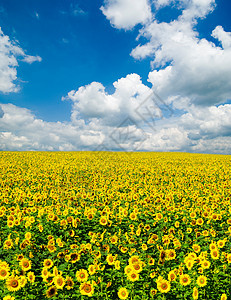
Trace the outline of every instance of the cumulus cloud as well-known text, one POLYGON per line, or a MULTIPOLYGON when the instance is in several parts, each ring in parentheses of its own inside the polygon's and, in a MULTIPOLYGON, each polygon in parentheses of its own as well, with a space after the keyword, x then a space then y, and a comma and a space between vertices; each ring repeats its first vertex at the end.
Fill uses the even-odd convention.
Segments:
POLYGON ((121 29, 132 29, 136 25, 140 23, 144 23, 151 19, 152 15, 151 12, 151 8, 148 0, 106 0, 104 6, 100 7, 103 13, 111 23, 114 27, 121 29))
POLYGON ((37 61, 41 61, 41 57, 37 56, 32 56, 25 54, 24 50, 14 42, 12 42, 8 36, 4 34, 0 27, 0 92, 7 93, 12 92, 16 92, 19 90, 19 86, 16 85, 17 75, 18 60, 20 59, 28 63, 31 63, 37 61))
POLYGON ((192 1, 188 8, 184 9, 178 19, 168 23, 164 22, 159 23, 155 20, 150 24, 144 26, 139 35, 148 38, 147 44, 141 44, 132 50, 131 55, 136 59, 143 59, 148 56, 152 58, 152 66, 153 70, 149 74, 149 80, 158 93, 164 98, 172 97, 188 97, 190 104, 207 105, 212 105, 225 102, 231 95, 231 87, 230 83, 231 77, 231 70, 229 67, 231 64, 231 32, 225 32, 221 26, 217 26, 211 33, 213 37, 221 42, 222 47, 217 46, 213 43, 205 39, 199 39, 198 33, 195 29, 195 20, 192 19, 204 16, 213 9, 214 1, 205 0, 207 1, 192 1))
MULTIPOLYGON (((68 99, 73 102, 72 111, 72 121, 76 123, 80 120, 87 120, 96 118, 100 119, 100 123, 109 126, 115 126, 120 124, 126 117, 130 116, 137 122, 141 121, 141 117, 136 112, 136 110, 141 104, 151 93, 151 89, 142 83, 140 76, 137 74, 130 74, 113 83, 115 90, 114 94, 109 94, 105 91, 105 87, 101 83, 95 82, 79 88, 77 91, 73 90, 68 93, 67 97, 62 98, 64 99, 68 99)), ((146 101, 146 106, 152 104, 152 100, 146 101)), ((142 107, 139 113, 143 113, 142 107)), ((157 113, 159 111, 157 106, 156 111, 157 113)))

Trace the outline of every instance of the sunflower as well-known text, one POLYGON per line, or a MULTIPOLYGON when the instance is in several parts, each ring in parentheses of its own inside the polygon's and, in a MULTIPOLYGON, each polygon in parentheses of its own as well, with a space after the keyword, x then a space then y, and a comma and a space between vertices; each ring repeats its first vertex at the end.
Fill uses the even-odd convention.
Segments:
POLYGON ((53 261, 50 259, 45 259, 43 263, 43 266, 48 269, 52 267, 53 265, 53 261))
POLYGON ((224 292, 221 296, 220 300, 227 300, 227 296, 224 292))
POLYGON ((60 275, 58 275, 54 277, 53 280, 54 283, 57 289, 63 289, 63 288, 65 284, 65 279, 60 275))
POLYGON ((32 236, 30 232, 26 232, 25 235, 25 239, 30 240, 32 236))
POLYGON ((65 281, 66 283, 66 289, 68 290, 73 289, 74 285, 73 279, 71 277, 67 276, 66 277, 65 281))
POLYGON ((220 248, 223 248, 225 245, 225 240, 220 240, 217 242, 217 246, 220 248))
POLYGON ((184 286, 186 286, 190 284, 191 283, 191 279, 189 275, 187 274, 184 274, 180 275, 180 284, 184 286))
POLYGON ((128 290, 126 288, 122 287, 118 290, 118 294, 117 292, 119 299, 123 299, 121 300, 126 299, 127 299, 129 294, 128 290))
POLYGON ((218 249, 215 249, 211 250, 210 254, 212 259, 216 260, 219 259, 219 250, 218 249))
POLYGON ((131 265, 127 265, 124 269, 125 274, 128 275, 133 271, 133 267, 131 265))
POLYGON ((158 282, 157 280, 157 289, 162 293, 168 293, 170 291, 171 287, 170 282, 166 280, 161 278, 158 282))
POLYGON ((138 255, 134 255, 130 257, 129 260, 129 264, 132 265, 136 263, 140 263, 140 259, 138 255))
POLYGON ((134 272, 134 268, 127 276, 130 281, 134 282, 139 280, 139 275, 135 270, 134 272))
POLYGON ((200 275, 197 279, 197 284, 199 287, 203 287, 206 286, 207 282, 207 277, 203 275, 200 275))
POLYGON ((3 300, 15 300, 15 297, 8 295, 4 297, 3 296, 3 300))
POLYGON ((191 270, 194 264, 194 260, 190 260, 192 259, 188 260, 185 262, 185 263, 188 270, 191 270))
POLYGON ((70 254, 70 259, 71 263, 74 263, 80 260, 80 256, 82 256, 78 253, 74 253, 76 252, 70 254))
POLYGON ((118 241, 118 237, 115 235, 113 235, 110 239, 110 240, 112 244, 116 244, 118 241))
POLYGON ((55 296, 57 293, 57 288, 55 286, 51 286, 46 292, 46 296, 47 298, 51 298, 55 296))
POLYGON ((193 292, 192 296, 194 300, 197 300, 198 298, 198 291, 197 287, 195 287, 193 288, 193 292))
POLYGON ((198 253, 199 253, 201 249, 200 245, 196 244, 195 243, 192 247, 195 252, 198 253))
POLYGON ((100 224, 104 226, 107 225, 107 218, 103 216, 100 218, 100 224))
POLYGON ((114 256, 112 254, 108 254, 106 260, 109 265, 114 265, 115 260, 114 262, 114 256))
POLYGON ((88 277, 88 272, 86 270, 82 269, 80 269, 80 270, 76 272, 76 277, 79 282, 82 282, 87 281, 88 277))
POLYGON ((11 239, 7 239, 4 243, 4 249, 11 249, 13 246, 13 241, 11 239))
POLYGON ((116 260, 114 266, 115 264, 115 269, 118 270, 120 270, 120 261, 118 260, 116 260))
POLYGON ((141 263, 137 263, 133 264, 133 269, 138 273, 140 273, 142 271, 142 267, 141 263))
POLYGON ((4 280, 9 277, 10 273, 9 272, 9 268, 5 266, 1 265, 3 266, 0 266, 0 280, 4 280))
POLYGON ((167 259, 170 260, 174 260, 176 257, 176 253, 174 249, 169 249, 167 252, 167 259))
POLYGON ((20 278, 17 276, 13 276, 15 275, 8 277, 6 280, 7 289, 12 292, 17 291, 21 288, 20 282, 20 278))
POLYGON ((86 281, 88 282, 81 283, 80 287, 79 287, 81 295, 86 295, 90 297, 93 295, 94 291, 94 287, 93 283, 90 283, 90 281, 86 281))
POLYGON ((24 258, 19 262, 21 263, 19 263, 23 271, 27 271, 31 269, 31 261, 26 258, 24 258))
POLYGON ((150 291, 150 295, 152 298, 157 294, 157 290, 152 288, 150 291))
POLYGON ((91 264, 90 266, 89 264, 88 271, 90 275, 94 275, 96 272, 96 266, 93 264, 91 264))
POLYGON ((209 269, 210 265, 211 265, 210 261, 206 260, 205 260, 201 262, 201 267, 204 269, 209 269))
POLYGON ((175 270, 173 270, 169 272, 168 276, 168 280, 171 281, 175 281, 176 279, 176 275, 174 271, 175 270))
POLYGON ((35 279, 35 277, 34 272, 28 272, 27 275, 28 281, 32 283, 34 283, 35 279))
POLYGON ((229 265, 231 262, 231 253, 227 254, 227 257, 226 258, 229 265))

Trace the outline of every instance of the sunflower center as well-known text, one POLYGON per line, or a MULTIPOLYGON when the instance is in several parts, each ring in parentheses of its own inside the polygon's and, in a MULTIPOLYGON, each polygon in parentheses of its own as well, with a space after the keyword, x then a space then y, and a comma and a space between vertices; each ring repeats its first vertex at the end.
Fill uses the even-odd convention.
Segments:
POLYGON ((15 278, 13 281, 12 279, 11 286, 15 288, 16 287, 20 284, 18 282, 15 278))

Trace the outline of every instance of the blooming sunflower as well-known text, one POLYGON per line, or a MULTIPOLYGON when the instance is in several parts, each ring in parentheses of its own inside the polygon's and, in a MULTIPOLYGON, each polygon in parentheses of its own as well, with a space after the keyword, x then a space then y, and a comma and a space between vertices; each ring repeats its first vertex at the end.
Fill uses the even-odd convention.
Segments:
POLYGON ((88 271, 90 275, 94 275, 96 272, 96 266, 93 264, 91 264, 90 266, 89 264, 88 271))
POLYGON ((81 283, 80 287, 79 287, 81 295, 85 295, 91 297, 94 293, 94 287, 93 283, 92 283, 89 281, 81 283))
POLYGON ((100 224, 104 226, 107 225, 107 218, 103 216, 100 218, 100 224))
POLYGON ((28 281, 32 283, 34 283, 35 279, 35 277, 34 272, 28 272, 27 275, 28 281))
POLYGON ((173 270, 169 272, 168 276, 168 280, 171 281, 175 281, 176 279, 176 275, 174 271, 175 270, 173 270))
POLYGON ((63 289, 63 288, 65 284, 65 279, 60 275, 58 275, 54 277, 53 280, 54 283, 57 289, 63 289))
POLYGON ((114 256, 112 254, 108 254, 106 260, 109 265, 114 265, 115 259, 114 261, 114 256))
POLYGON ((210 265, 211 265, 210 261, 206 260, 205 260, 201 262, 201 265, 203 269, 209 269, 210 265))
POLYGON ((18 276, 11 276, 6 279, 6 283, 7 289, 11 292, 17 291, 21 288, 20 279, 18 276))
POLYGON ((19 263, 23 271, 27 271, 31 269, 31 261, 26 258, 24 258, 19 262, 21 263, 19 263))
POLYGON ((128 298, 129 293, 127 289, 123 287, 121 287, 118 291, 118 295, 119 299, 122 299, 123 300, 128 298))
POLYGON ((161 279, 157 281, 157 289, 162 293, 168 293, 170 291, 171 287, 170 282, 164 279, 161 279))
POLYGON ((55 286, 51 286, 46 292, 46 296, 47 298, 51 298, 55 296, 57 293, 57 288, 55 286))
POLYGON ((2 265, 0 268, 0 280, 4 280, 9 277, 10 274, 9 271, 8 267, 2 265))
POLYGON ((130 281, 135 282, 133 281, 138 281, 139 279, 139 274, 133 269, 127 276, 130 281))
POLYGON ((43 266, 48 269, 52 267, 53 265, 53 261, 50 259, 45 259, 43 263, 43 266))
POLYGON ((180 284, 184 286, 186 286, 190 284, 191 283, 191 279, 189 275, 187 274, 184 274, 180 275, 180 284))
POLYGON ((220 300, 227 300, 227 296, 224 292, 221 296, 220 300))
POLYGON ((143 268, 142 269, 142 264, 140 263, 137 263, 133 264, 133 269, 138 273, 140 273, 141 272, 143 268))
POLYGON ((195 287, 193 288, 193 292, 192 296, 194 300, 197 300, 198 298, 198 291, 197 287, 195 287))
POLYGON ((199 287, 203 287, 206 286, 207 282, 207 277, 203 275, 200 275, 197 279, 197 284, 199 287))
POLYGON ((216 260, 219 259, 219 250, 218 249, 215 249, 211 250, 210 254, 212 259, 216 260))
POLYGON ((74 285, 73 279, 71 277, 67 276, 65 280, 66 284, 66 289, 68 290, 73 289, 74 285))
POLYGON ((8 295, 4 297, 3 296, 3 300, 15 300, 15 297, 8 295))
POLYGON ((88 277, 88 272, 86 270, 82 269, 80 269, 80 270, 76 272, 76 277, 79 282, 82 282, 87 281, 88 277))

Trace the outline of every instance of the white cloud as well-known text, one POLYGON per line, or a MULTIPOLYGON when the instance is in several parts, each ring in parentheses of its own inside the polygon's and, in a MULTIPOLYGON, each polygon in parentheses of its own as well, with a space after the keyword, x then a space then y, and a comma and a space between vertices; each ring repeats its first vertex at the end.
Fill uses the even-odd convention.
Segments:
POLYGON ((80 87, 77 91, 73 90, 68 93, 67 97, 62 99, 69 99, 73 101, 72 114, 72 122, 78 122, 82 119, 87 120, 97 118, 105 125, 112 126, 118 125, 128 116, 132 116, 137 121, 139 120, 139 116, 135 112, 135 110, 150 93, 152 90, 143 84, 139 75, 135 74, 130 74, 113 83, 115 89, 114 93, 110 95, 105 91, 105 87, 100 83, 94 82, 84 87, 80 87))
POLYGON ((217 26, 212 32, 212 36, 221 42, 222 48, 207 40, 198 38, 198 33, 195 29, 195 20, 192 22, 192 16, 198 16, 194 8, 200 9, 200 16, 205 16, 212 8, 214 1, 201 1, 203 2, 192 1, 190 8, 183 10, 182 14, 178 19, 168 23, 165 22, 159 23, 155 20, 150 24, 144 26, 139 35, 148 38, 148 43, 138 46, 130 52, 132 56, 137 59, 142 59, 148 56, 152 58, 152 67, 155 69, 149 73, 149 80, 153 85, 154 89, 164 98, 173 97, 189 98, 189 102, 204 105, 212 105, 224 102, 231 97, 231 87, 230 83, 231 79, 231 46, 231 32, 225 32, 221 26, 217 26), (185 11, 190 10, 191 18, 185 18, 185 11))
POLYGON ((106 0, 105 5, 101 7, 103 13, 111 23, 114 27, 121 29, 132 29, 136 25, 140 23, 144 23, 151 19, 151 8, 148 0, 106 0))
POLYGON ((222 45, 223 49, 231 49, 231 33, 229 32, 225 32, 222 26, 218 26, 213 30, 212 35, 212 36, 220 41, 222 45))
POLYGON ((4 35, 4 34, 0 27, 0 92, 7 93, 12 92, 16 92, 19 90, 19 86, 16 85, 17 75, 18 60, 21 58, 24 62, 31 63, 37 61, 41 61, 41 57, 37 56, 34 56, 26 55, 23 49, 15 43, 11 41, 7 35, 4 35))
POLYGON ((26 55, 23 59, 23 61, 29 63, 30 64, 37 61, 40 62, 42 61, 42 58, 39 56, 34 56, 26 55))

